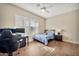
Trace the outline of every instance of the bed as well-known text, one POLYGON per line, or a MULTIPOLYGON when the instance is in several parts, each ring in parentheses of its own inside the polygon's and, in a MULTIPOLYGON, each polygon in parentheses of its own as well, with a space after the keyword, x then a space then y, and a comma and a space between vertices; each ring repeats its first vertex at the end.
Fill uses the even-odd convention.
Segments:
POLYGON ((43 33, 41 33, 33 35, 32 39, 33 38, 35 40, 37 40, 45 44, 46 45, 48 45, 48 40, 52 39, 53 40, 54 39, 54 35, 55 33, 51 31, 48 31, 47 34, 43 33))

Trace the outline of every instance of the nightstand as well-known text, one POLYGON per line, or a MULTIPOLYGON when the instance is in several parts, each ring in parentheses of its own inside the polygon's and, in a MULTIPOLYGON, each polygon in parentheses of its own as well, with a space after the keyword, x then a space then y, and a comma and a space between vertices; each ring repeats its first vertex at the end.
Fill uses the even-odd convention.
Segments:
POLYGON ((62 35, 55 35, 55 40, 60 41, 62 41, 62 35))

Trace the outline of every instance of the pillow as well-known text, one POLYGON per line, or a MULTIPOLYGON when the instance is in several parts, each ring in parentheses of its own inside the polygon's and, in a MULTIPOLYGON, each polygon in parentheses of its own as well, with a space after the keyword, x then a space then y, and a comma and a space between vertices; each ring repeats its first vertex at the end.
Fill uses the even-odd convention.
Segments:
POLYGON ((54 32, 52 31, 47 31, 47 35, 54 35, 54 32))

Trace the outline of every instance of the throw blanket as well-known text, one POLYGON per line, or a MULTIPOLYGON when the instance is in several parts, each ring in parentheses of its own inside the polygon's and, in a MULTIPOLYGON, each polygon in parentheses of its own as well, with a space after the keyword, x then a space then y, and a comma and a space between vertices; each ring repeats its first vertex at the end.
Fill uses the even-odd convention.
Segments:
POLYGON ((54 39, 54 32, 49 31, 47 34, 47 36, 45 33, 37 34, 33 35, 33 39, 35 39, 39 41, 45 43, 43 44, 48 45, 48 40, 53 39, 54 39))

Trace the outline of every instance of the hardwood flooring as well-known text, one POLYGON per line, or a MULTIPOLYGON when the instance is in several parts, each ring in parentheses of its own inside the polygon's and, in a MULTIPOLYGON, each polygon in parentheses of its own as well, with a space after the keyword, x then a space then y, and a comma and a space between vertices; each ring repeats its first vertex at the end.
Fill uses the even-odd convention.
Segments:
POLYGON ((14 51, 14 56, 79 56, 79 45, 77 44, 70 43, 66 42, 54 41, 49 41, 49 42, 48 46, 46 46, 43 44, 39 42, 35 41, 34 41, 30 43, 29 46, 24 47, 19 49, 15 52, 14 51), (19 54, 15 54, 18 52, 19 52, 19 54))

